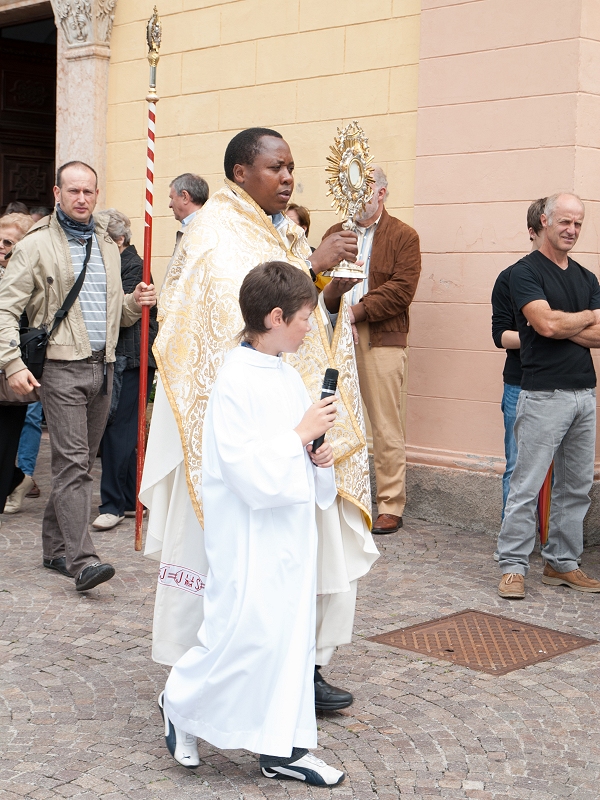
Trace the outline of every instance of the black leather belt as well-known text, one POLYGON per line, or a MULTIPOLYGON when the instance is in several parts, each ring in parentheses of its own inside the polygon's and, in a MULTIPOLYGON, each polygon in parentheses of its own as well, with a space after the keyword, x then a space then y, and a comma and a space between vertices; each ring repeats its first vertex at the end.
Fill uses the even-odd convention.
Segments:
POLYGON ((84 359, 83 358, 84 363, 100 363, 104 361, 106 351, 107 350, 104 349, 100 350, 92 351, 92 355, 84 359))

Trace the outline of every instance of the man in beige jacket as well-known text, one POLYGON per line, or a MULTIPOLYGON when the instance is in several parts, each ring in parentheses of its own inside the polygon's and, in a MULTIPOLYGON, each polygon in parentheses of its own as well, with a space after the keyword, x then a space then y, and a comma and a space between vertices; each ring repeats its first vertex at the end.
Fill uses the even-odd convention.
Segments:
POLYGON ((66 317, 50 337, 41 384, 41 396, 50 435, 53 483, 42 526, 43 566, 75 579, 77 591, 85 591, 113 577, 115 571, 111 565, 100 563, 88 530, 92 493, 91 471, 109 411, 115 349, 120 327, 131 325, 141 316, 141 305, 156 305, 155 287, 140 282, 132 294, 125 296, 122 289, 118 248, 106 231, 106 221, 92 218, 98 195, 97 176, 93 168, 81 162, 70 162, 59 168, 54 194, 57 205, 55 213, 40 220, 16 248, 0 287, 0 368, 4 369, 12 390, 25 395, 40 384, 22 361, 19 346, 19 321, 24 310, 32 327, 51 326, 54 317, 83 268, 88 241, 92 242, 84 282, 77 299, 66 317))

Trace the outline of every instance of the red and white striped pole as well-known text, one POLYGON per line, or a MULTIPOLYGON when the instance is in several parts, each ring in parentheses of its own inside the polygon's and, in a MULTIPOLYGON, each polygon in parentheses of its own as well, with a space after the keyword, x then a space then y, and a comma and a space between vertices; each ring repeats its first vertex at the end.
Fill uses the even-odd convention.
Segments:
MULTIPOLYGON (((147 284, 151 283, 151 262, 154 184, 154 163, 156 104, 159 99, 156 93, 156 69, 159 59, 159 51, 161 40, 161 25, 155 5, 152 17, 147 24, 148 59, 150 66, 150 75, 149 92, 147 96, 148 108, 148 125, 144 238, 143 263, 143 282, 147 284)), ((146 446, 146 411, 148 391, 148 366, 149 320, 150 308, 143 305, 141 321, 139 394, 138 415, 137 459, 136 504, 135 551, 141 551, 142 543, 143 507, 139 499, 139 494, 143 470, 146 446)))

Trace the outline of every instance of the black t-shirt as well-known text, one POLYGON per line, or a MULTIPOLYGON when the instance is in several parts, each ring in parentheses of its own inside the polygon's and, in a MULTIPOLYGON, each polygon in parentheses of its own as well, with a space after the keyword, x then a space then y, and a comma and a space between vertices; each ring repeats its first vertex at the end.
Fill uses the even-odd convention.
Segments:
MULTIPOLYGON (((503 349, 501 339, 505 331, 517 331, 517 326, 514 308, 510 291, 509 278, 514 265, 513 265, 499 273, 492 292, 492 335, 494 342, 498 348, 503 349)), ((521 386, 522 373, 520 349, 506 349, 506 359, 503 374, 504 383, 517 386, 521 386)))
POLYGON ((567 339, 554 339, 542 336, 529 326, 521 310, 528 303, 537 300, 546 300, 552 309, 572 313, 590 309, 600 309, 600 286, 595 275, 569 258, 567 268, 563 270, 537 250, 527 255, 514 265, 510 277, 510 287, 521 344, 521 359, 523 370, 522 389, 534 390, 579 389, 596 387, 596 376, 589 349, 567 339))

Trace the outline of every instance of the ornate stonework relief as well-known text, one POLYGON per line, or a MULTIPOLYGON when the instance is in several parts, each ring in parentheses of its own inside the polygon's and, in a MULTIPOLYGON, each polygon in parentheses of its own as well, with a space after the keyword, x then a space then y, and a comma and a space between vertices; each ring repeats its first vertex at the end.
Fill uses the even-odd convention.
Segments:
POLYGON ((93 41, 92 6, 90 0, 54 0, 54 6, 56 15, 60 21, 61 27, 66 40, 69 45, 85 43, 93 41))
POLYGON ((99 41, 109 43, 112 31, 114 16, 114 10, 116 6, 117 0, 97 0, 97 11, 96 13, 98 21, 97 32, 99 41))

